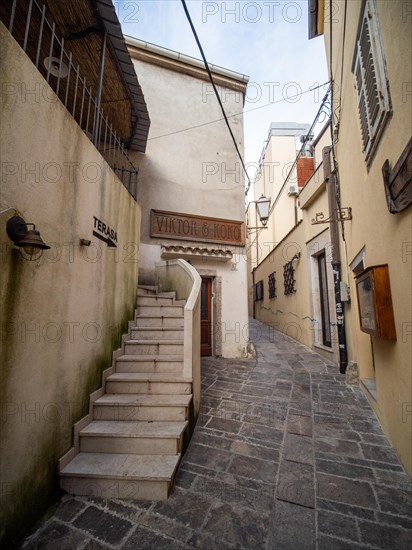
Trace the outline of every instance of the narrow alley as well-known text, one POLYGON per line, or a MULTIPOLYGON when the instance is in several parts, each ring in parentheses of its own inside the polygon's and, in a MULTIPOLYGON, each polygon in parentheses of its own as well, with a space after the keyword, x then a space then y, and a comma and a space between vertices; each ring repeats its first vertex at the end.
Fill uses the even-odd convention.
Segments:
POLYGON ((125 501, 94 498, 63 496, 58 506, 38 530, 24 541, 23 549, 79 549, 179 550, 192 547, 210 550, 241 549, 311 550, 410 549, 412 542, 412 486, 359 387, 347 385, 337 368, 303 345, 259 322, 251 320, 250 333, 256 349, 256 360, 234 360, 209 358, 202 360, 202 408, 194 434, 178 471, 172 495, 164 502, 125 501))

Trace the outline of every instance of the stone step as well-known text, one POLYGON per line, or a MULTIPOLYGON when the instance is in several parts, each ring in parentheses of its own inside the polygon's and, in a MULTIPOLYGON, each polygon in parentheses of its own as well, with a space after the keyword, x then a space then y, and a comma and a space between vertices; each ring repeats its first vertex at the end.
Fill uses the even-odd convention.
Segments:
POLYGON ((180 455, 142 455, 99 453, 85 453, 81 452, 60 472, 61 488, 70 494, 84 496, 94 496, 106 498, 112 498, 146 500, 166 500, 180 459, 180 455))
POLYGON ((116 372, 174 372, 178 373, 183 371, 183 355, 122 355, 116 359, 116 372))
POLYGON ((180 373, 183 371, 183 355, 124 355, 116 358, 116 372, 121 373, 133 372, 150 373, 158 372, 167 373, 173 372, 180 373))
POLYGON ((171 340, 155 341, 157 340, 125 340, 124 351, 125 355, 183 355, 183 341, 171 340))
POLYGON ((192 399, 192 395, 181 394, 177 395, 155 395, 133 394, 105 394, 93 403, 93 420, 100 420, 129 421, 184 421, 188 420, 188 407, 192 399))
POLYGON ((181 453, 183 434, 188 424, 187 422, 138 422, 116 421, 93 421, 79 433, 80 452, 119 453, 136 454, 169 455, 181 453))
POLYGON ((179 340, 183 341, 184 337, 184 333, 183 328, 179 329, 173 328, 164 328, 142 327, 138 327, 136 328, 132 328, 131 333, 131 338, 135 340, 179 340))
POLYGON ((170 328, 179 329, 184 327, 184 319, 183 315, 175 317, 150 316, 146 315, 136 315, 135 319, 137 327, 150 328, 170 328))
POLYGON ((138 294, 137 303, 138 307, 145 306, 170 306, 174 305, 174 297, 170 296, 162 296, 158 295, 147 295, 139 296, 138 294))
POLYGON ((176 394, 191 394, 192 390, 192 381, 184 379, 180 373, 121 373, 117 372, 107 377, 106 382, 105 391, 109 394, 146 394, 150 395, 155 394, 159 395, 176 394))
POLYGON ((184 307, 181 305, 138 305, 138 315, 150 316, 171 317, 183 317, 184 311, 184 307))
POLYGON ((152 285, 138 285, 137 291, 137 295, 155 295, 157 292, 157 287, 152 285))

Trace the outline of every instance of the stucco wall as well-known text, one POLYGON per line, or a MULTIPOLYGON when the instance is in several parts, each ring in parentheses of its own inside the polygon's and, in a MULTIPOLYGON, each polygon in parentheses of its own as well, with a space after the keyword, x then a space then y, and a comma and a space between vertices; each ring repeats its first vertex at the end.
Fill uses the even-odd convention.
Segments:
POLYGON ((57 460, 72 446, 72 425, 88 411, 89 393, 101 386, 101 371, 110 366, 112 350, 119 347, 121 334, 126 331, 127 321, 133 318, 138 265, 140 209, 16 43, 1 25, 1 135, 2 171, 1 210, 15 207, 26 221, 35 223, 45 242, 52 246, 38 261, 28 262, 7 237, 5 224, 14 211, 4 212, 0 217, 1 267, 1 396, 2 407, 1 430, 1 535, 17 533, 37 516, 57 485, 57 460), (117 231, 118 248, 111 248, 93 236, 94 215, 117 231), (79 247, 80 238, 91 239, 91 247, 79 247))
MULTIPOLYGON (((365 246, 365 267, 381 264, 388 264, 397 338, 395 342, 372 337, 360 331, 357 307, 355 280, 349 269, 342 274, 351 283, 352 305, 347 308, 349 358, 358 362, 361 378, 376 378, 377 400, 370 399, 386 432, 390 438, 407 470, 412 474, 411 436, 412 428, 412 417, 410 413, 411 391, 411 336, 409 328, 411 321, 411 279, 412 257, 410 250, 412 227, 411 207, 401 213, 393 215, 387 210, 382 175, 382 166, 387 158, 393 167, 400 156, 412 133, 412 97, 410 93, 410 77, 412 70, 410 35, 412 28, 410 15, 405 12, 406 3, 378 0, 377 7, 380 28, 389 81, 393 112, 382 135, 374 159, 368 168, 362 153, 361 136, 353 74, 351 68, 361 4, 361 0, 347 2, 347 17, 343 79, 340 83, 343 17, 333 27, 333 72, 337 79, 336 88, 342 91, 342 108, 339 137, 336 146, 341 184, 342 205, 353 207, 353 221, 345 223, 347 258, 349 264, 365 246), (373 345, 374 365, 372 354, 373 345)), ((325 37, 328 53, 330 41, 329 25, 325 25, 325 37)), ((340 14, 344 14, 344 3, 340 1, 335 4, 340 14)))
MULTIPOLYGON (((150 238, 150 213, 152 209, 239 221, 244 221, 245 187, 241 165, 217 101, 211 90, 210 82, 171 68, 144 61, 136 57, 135 49, 131 47, 131 55, 144 92, 151 118, 151 127, 145 156, 135 155, 135 160, 139 167, 140 184, 138 198, 142 208, 141 261, 139 279, 142 283, 151 283, 153 276, 154 263, 161 260, 161 244, 170 245, 174 244, 232 251, 236 270, 232 270, 231 262, 216 261, 212 259, 190 260, 193 266, 200 270, 206 270, 221 281, 221 317, 213 320, 215 336, 222 340, 215 343, 214 353, 220 353, 225 357, 238 357, 245 353, 248 341, 247 279, 246 256, 244 247, 184 240, 150 238)), ((239 149, 243 151, 243 97, 239 83, 239 91, 227 90, 218 86, 227 115, 239 149)))
POLYGON ((311 318, 311 306, 309 298, 307 266, 307 252, 304 239, 304 227, 301 221, 276 247, 254 271, 254 281, 263 280, 264 288, 264 300, 255 302, 255 315, 257 319, 290 336, 308 346, 312 346, 312 332, 313 326, 311 318), (293 262, 295 285, 296 292, 288 295, 284 294, 283 266, 293 258, 296 253, 301 253, 301 257, 293 262), (268 275, 276 271, 276 298, 269 299, 268 275))

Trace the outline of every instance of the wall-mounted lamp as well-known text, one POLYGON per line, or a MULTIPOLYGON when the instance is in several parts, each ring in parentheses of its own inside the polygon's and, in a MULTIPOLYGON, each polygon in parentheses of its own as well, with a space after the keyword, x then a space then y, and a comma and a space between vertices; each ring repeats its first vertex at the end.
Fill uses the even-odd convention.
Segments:
POLYGON ((257 212, 259 216, 260 221, 263 225, 260 227, 247 227, 248 232, 255 230, 263 229, 267 229, 267 224, 269 216, 271 199, 266 197, 262 194, 260 198, 256 201, 252 201, 248 204, 254 203, 256 204, 257 212))
POLYGON ((83 246, 89 247, 91 245, 91 241, 83 238, 81 238, 80 241, 80 245, 83 246))
POLYGON ((44 250, 50 248, 42 239, 38 230, 36 230, 36 226, 32 223, 27 223, 22 217, 15 215, 8 220, 6 227, 7 234, 16 246, 20 247, 24 258, 30 261, 40 258, 44 250), (33 229, 27 229, 30 225, 33 229))

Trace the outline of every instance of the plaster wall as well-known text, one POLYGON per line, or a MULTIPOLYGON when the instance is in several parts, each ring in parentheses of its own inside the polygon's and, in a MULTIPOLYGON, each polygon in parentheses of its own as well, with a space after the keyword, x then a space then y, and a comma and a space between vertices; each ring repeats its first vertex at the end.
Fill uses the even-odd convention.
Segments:
POLYGON ((291 337, 308 346, 312 346, 312 328, 311 305, 309 295, 307 268, 307 250, 304 244, 304 226, 301 221, 276 247, 255 270, 255 283, 262 279, 264 287, 264 299, 255 303, 256 318, 291 337), (296 293, 285 295, 284 291, 283 266, 293 258, 300 251, 301 257, 293 262, 296 293), (268 278, 274 270, 276 279, 276 298, 269 299, 268 278))
POLYGON ((89 394, 101 386, 101 371, 111 365, 112 351, 119 347, 121 335, 133 317, 135 305, 140 231, 140 208, 72 118, 7 30, 0 24, 1 80, 1 129, 2 183, 0 202, 1 210, 14 207, 26 221, 35 223, 44 241, 51 246, 40 259, 32 262, 25 260, 6 235, 6 222, 15 212, 11 210, 0 215, 1 272, 0 289, 1 307, 1 476, 2 484, 0 511, 1 537, 10 540, 34 520, 57 486, 57 461, 72 445, 73 424, 88 412, 89 394), (110 248, 102 241, 93 236, 96 216, 117 232, 117 248, 110 248), (92 240, 89 248, 78 245, 80 238, 92 240))
MULTIPOLYGON (((142 207, 141 262, 138 281, 149 284, 152 280, 155 261, 161 260, 161 244, 214 249, 230 249, 234 255, 231 262, 216 261, 212 259, 190 259, 192 265, 200 270, 212 270, 215 278, 221 279, 221 319, 214 319, 215 333, 222 340, 215 343, 214 353, 220 353, 225 357, 238 357, 244 355, 248 342, 248 333, 246 248, 242 246, 230 246, 223 244, 194 242, 187 240, 152 238, 150 234, 150 210, 155 209, 232 220, 244 221, 245 187, 241 165, 215 96, 210 93, 210 83, 203 74, 202 78, 180 72, 181 67, 175 67, 176 63, 161 58, 163 66, 140 59, 139 52, 131 45, 130 52, 144 92, 151 118, 151 128, 145 157, 136 154, 135 159, 139 166, 139 202, 142 207)), ((239 83, 237 92, 219 85, 219 91, 240 151, 243 151, 243 95, 239 83)))
MULTIPOLYGON (((405 6, 400 2, 378 0, 376 4, 392 104, 392 113, 381 136, 375 155, 368 166, 363 157, 360 128, 353 74, 351 68, 362 1, 347 2, 347 17, 343 74, 345 78, 340 82, 342 56, 343 18, 333 25, 332 36, 333 49, 332 70, 337 80, 337 89, 342 90, 342 107, 338 140, 335 146, 338 161, 341 184, 342 206, 352 207, 353 221, 345 223, 346 251, 346 263, 350 264, 361 250, 365 249, 365 267, 381 264, 388 264, 397 336, 397 341, 389 341, 370 336, 360 331, 354 274, 348 268, 343 270, 343 278, 349 282, 352 296, 352 305, 346 308, 349 344, 349 358, 358 363, 361 379, 375 378, 377 395, 375 399, 368 395, 384 428, 407 470, 412 475, 412 419, 408 407, 411 400, 412 382, 411 337, 410 330, 412 303, 411 293, 412 257, 410 250, 412 227, 411 207, 398 214, 389 213, 386 202, 382 176, 382 166, 387 158, 393 167, 404 149, 412 133, 412 101, 407 87, 412 70, 411 40, 411 18, 405 14, 405 6)), ((328 60, 331 40, 329 25, 325 25, 325 39, 328 60)), ((335 6, 344 14, 344 2, 338 1, 335 6)))

